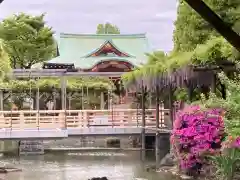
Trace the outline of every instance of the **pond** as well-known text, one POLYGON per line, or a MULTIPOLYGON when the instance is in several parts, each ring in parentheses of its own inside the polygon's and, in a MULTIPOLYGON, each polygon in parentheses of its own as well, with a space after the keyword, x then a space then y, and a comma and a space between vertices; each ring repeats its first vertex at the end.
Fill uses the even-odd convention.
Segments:
POLYGON ((3 175, 0 174, 0 178, 8 180, 77 180, 86 180, 92 177, 101 177, 106 176, 110 180, 138 180, 142 179, 151 180, 173 180, 173 178, 168 175, 158 173, 154 172, 147 172, 145 167, 154 164, 154 160, 153 156, 154 152, 148 152, 145 162, 141 161, 141 152, 124 152, 120 151, 116 152, 84 152, 82 151, 77 153, 60 153, 48 154, 40 156, 24 156, 16 158, 10 158, 2 157, 1 162, 1 167, 2 165, 17 167, 22 169, 22 172, 15 172, 3 175))

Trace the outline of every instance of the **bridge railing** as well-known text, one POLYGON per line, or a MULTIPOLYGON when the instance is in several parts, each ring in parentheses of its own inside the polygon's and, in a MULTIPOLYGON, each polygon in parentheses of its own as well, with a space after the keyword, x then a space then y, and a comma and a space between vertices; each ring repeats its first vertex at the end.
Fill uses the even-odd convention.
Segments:
MULTIPOLYGON (((24 129, 27 128, 79 128, 99 126, 125 127, 129 126, 134 127, 138 126, 139 128, 142 124, 142 117, 141 110, 133 109, 116 109, 112 110, 38 110, 40 111, 32 110, 10 111, 0 111, 0 128, 24 129)), ((147 109, 145 114, 146 124, 147 127, 154 127, 156 124, 156 109, 147 109)), ((169 115, 169 109, 159 109, 160 115, 160 127, 165 128, 170 120, 169 115)))

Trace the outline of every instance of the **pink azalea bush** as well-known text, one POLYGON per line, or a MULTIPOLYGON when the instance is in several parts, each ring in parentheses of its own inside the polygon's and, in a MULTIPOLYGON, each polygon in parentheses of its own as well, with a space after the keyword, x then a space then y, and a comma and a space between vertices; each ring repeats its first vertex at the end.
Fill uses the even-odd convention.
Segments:
POLYGON ((217 151, 221 148, 221 143, 225 136, 224 129, 224 125, 222 115, 222 109, 211 109, 203 110, 198 106, 189 106, 178 112, 175 120, 171 137, 174 152, 182 170, 194 170, 198 171, 202 168, 204 160, 206 154, 213 153, 217 151))

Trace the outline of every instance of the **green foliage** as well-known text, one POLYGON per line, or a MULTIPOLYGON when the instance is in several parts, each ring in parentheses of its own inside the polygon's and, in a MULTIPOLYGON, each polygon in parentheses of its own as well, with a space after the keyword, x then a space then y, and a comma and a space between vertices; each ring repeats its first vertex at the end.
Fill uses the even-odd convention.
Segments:
POLYGON ((104 23, 106 24, 98 24, 96 33, 99 34, 120 34, 120 32, 119 28, 115 25, 108 23, 104 23))
POLYGON ((220 37, 213 37, 209 40, 207 40, 205 44, 201 44, 197 45, 196 49, 193 51, 193 55, 192 59, 193 63, 197 65, 216 64, 217 61, 226 60, 234 60, 233 53, 233 48, 224 38, 220 37))
POLYGON ((45 26, 44 18, 44 14, 37 16, 32 16, 22 13, 21 14, 12 16, 4 20, 0 24, 0 36, 4 41, 6 45, 6 49, 10 57, 11 63, 12 68, 22 68, 26 69, 31 68, 32 65, 43 62, 50 59, 56 55, 56 45, 55 41, 53 37, 53 32, 51 28, 45 26))
POLYGON ((214 107, 218 108, 220 107, 226 110, 225 119, 225 124, 227 132, 227 133, 235 138, 240 136, 240 93, 239 95, 240 88, 239 79, 237 79, 231 80, 225 76, 223 72, 218 75, 222 82, 227 88, 227 95, 226 99, 223 99, 218 97, 214 94, 210 94, 210 95, 209 99, 204 99, 206 98, 202 97, 202 102, 205 107, 214 107))
MULTIPOLYGON (((201 65, 205 66, 218 64, 219 61, 228 60, 238 63, 240 59, 240 53, 235 49, 222 37, 201 17, 182 0, 180 0, 180 4, 179 4, 177 21, 175 22, 174 43, 174 49, 171 53, 167 55, 160 51, 155 52, 148 54, 149 60, 147 64, 131 72, 123 74, 122 79, 125 87, 138 89, 139 86, 142 81, 155 82, 155 83, 145 83, 149 89, 155 88, 156 84, 156 77, 166 80, 170 77, 178 70, 183 69, 188 65, 201 65)), ((206 0, 205 2, 232 27, 238 32, 240 33, 240 1, 231 0, 227 1, 221 0, 206 0)), ((181 89, 178 89, 174 95, 177 100, 188 100, 186 90, 181 89)), ((193 94, 193 100, 198 100, 200 95, 199 89, 196 89, 193 94)))
MULTIPOLYGON (((214 28, 199 15, 183 0, 179 0, 179 4, 177 16, 177 19, 175 23, 174 40, 174 51, 191 51, 195 49, 198 44, 203 44, 213 36, 221 36, 213 29, 214 28)), ((232 0, 205 0, 203 1, 228 24, 236 30, 239 29, 240 13, 240 1, 232 0)))
MULTIPOLYGON (((39 88, 40 91, 46 92, 51 91, 54 89, 59 89, 61 88, 60 79, 56 78, 40 78, 42 79, 30 80, 13 80, 6 82, 1 82, 0 85, 0 89, 4 89, 19 92, 24 92, 35 91, 39 88)), ((68 78, 67 81, 67 91, 81 91, 82 89, 86 90, 87 89, 97 91, 97 90, 102 91, 106 91, 109 89, 113 89, 113 84, 108 79, 93 77, 89 77, 87 78, 68 78)))
POLYGON ((149 53, 145 54, 148 56, 148 62, 147 64, 149 65, 163 62, 163 64, 166 57, 166 54, 162 51, 154 51, 153 53, 149 53))
MULTIPOLYGON (((207 100, 202 94, 201 103, 204 108, 225 109, 224 117, 224 121, 225 129, 230 139, 225 139, 224 143, 222 143, 222 148, 221 152, 210 157, 210 159, 216 167, 217 171, 218 179, 227 180, 233 180, 240 161, 240 152, 238 139, 240 138, 240 94, 239 95, 240 88, 239 81, 239 77, 233 79, 229 79, 224 73, 220 73, 219 76, 221 83, 225 85, 227 89, 227 95, 226 99, 219 98, 215 94, 211 94, 207 100)), ((196 103, 199 104, 200 102, 196 103)))
POLYGON ((4 45, 4 43, 1 39, 0 44, 0 81, 5 80, 6 78, 6 74, 10 72, 11 70, 10 64, 10 60, 8 54, 7 55, 4 45))
POLYGON ((182 88, 180 88, 176 89, 176 91, 174 92, 174 96, 176 100, 180 100, 186 102, 188 102, 188 95, 186 90, 182 88))
POLYGON ((167 57, 165 53, 161 51, 157 51, 150 54, 151 53, 146 54, 148 57, 148 63, 145 65, 130 72, 124 73, 121 78, 122 78, 123 83, 126 87, 129 86, 134 85, 137 81, 138 79, 146 77, 152 77, 159 74, 157 73, 160 73, 165 72, 167 64, 167 57))
MULTIPOLYGON (((124 74, 123 77, 124 84, 131 85, 136 84, 137 79, 142 79, 147 77, 149 81, 150 81, 157 76, 166 76, 166 74, 170 74, 175 71, 182 68, 187 65, 204 65, 215 64, 219 61, 224 60, 230 60, 235 61, 240 59, 240 53, 235 49, 223 38, 214 30, 212 26, 199 15, 183 0, 179 0, 177 19, 175 23, 174 40, 174 48, 173 52, 166 56, 163 52, 154 52, 151 54, 147 54, 149 57, 149 62, 142 67, 132 72, 124 74)), ((240 1, 232 0, 227 1, 223 0, 205 0, 205 3, 211 7, 221 18, 238 32, 240 33, 240 1)))
POLYGON ((135 84, 141 82, 137 79, 147 79, 150 81, 157 76, 165 76, 171 74, 171 73, 188 65, 204 65, 217 64, 217 61, 225 60, 229 60, 236 61, 233 55, 233 48, 224 38, 220 37, 213 37, 204 44, 200 44, 191 52, 178 52, 174 51, 168 55, 160 52, 155 52, 151 54, 147 54, 149 58, 149 60, 147 64, 131 72, 123 74, 122 79, 126 87, 127 86, 131 86, 135 84))
POLYGON ((224 153, 217 155, 211 156, 210 159, 216 167, 217 171, 216 174, 218 178, 218 179, 225 180, 233 180, 235 172, 236 172, 237 163, 240 161, 240 151, 239 149, 231 148, 232 149, 228 149, 228 151, 223 154, 224 153))

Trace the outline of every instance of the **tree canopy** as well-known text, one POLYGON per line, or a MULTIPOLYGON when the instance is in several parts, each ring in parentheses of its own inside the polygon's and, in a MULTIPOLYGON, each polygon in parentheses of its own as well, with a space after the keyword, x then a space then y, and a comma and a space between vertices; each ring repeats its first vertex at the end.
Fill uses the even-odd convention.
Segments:
MULTIPOLYGON (((188 5, 184 0, 180 0, 177 15, 177 19, 175 23, 174 40, 174 51, 191 51, 195 49, 198 44, 204 44, 207 40, 213 36, 220 36, 213 28, 208 22, 207 22, 188 5)), ((232 0, 205 0, 205 3, 229 25, 235 29, 233 30, 240 32, 240 1, 232 0)))
MULTIPOLYGON (((37 89, 42 92, 52 92, 54 88, 57 91, 61 89, 61 85, 60 80, 59 78, 40 78, 42 79, 22 80, 17 80, 5 81, 0 83, 0 89, 3 89, 7 91, 9 90, 15 92, 22 92, 37 91, 37 89)), ((97 77, 86 77, 82 78, 78 77, 80 78, 68 78, 67 81, 67 87, 66 87, 68 92, 80 91, 88 89, 90 91, 92 90, 96 92, 97 91, 106 91, 114 88, 113 84, 109 79, 97 77)))
POLYGON ((117 26, 110 23, 107 23, 103 24, 98 24, 96 32, 98 34, 120 34, 120 30, 117 26))
POLYGON ((0 44, 0 81, 5 80, 6 76, 6 74, 10 72, 11 71, 10 60, 8 54, 6 52, 4 43, 1 39, 0 44))
MULTIPOLYGON (((180 0, 177 17, 175 24, 174 39, 174 48, 172 52, 167 55, 160 51, 148 54, 149 60, 147 64, 132 72, 124 74, 122 78, 125 84, 131 87, 143 82, 152 89, 151 85, 157 81, 161 82, 165 82, 171 79, 174 72, 178 71, 180 69, 189 65, 216 65, 220 61, 225 60, 237 62, 239 61, 240 53, 235 49, 222 37, 199 15, 186 4, 184 0, 180 0)), ((221 0, 205 0, 206 3, 226 22, 236 31, 240 30, 240 0, 239 2, 232 0, 227 1, 221 0)), ((179 75, 175 73, 175 75, 179 75)))
POLYGON ((20 14, 11 16, 3 20, 0 24, 0 38, 3 39, 6 46, 6 51, 8 52, 11 62, 12 68, 20 68, 29 69, 33 65, 37 63, 43 62, 50 59, 56 55, 56 45, 55 41, 53 37, 53 32, 51 28, 46 26, 44 20, 44 14, 37 16, 33 16, 22 13, 20 14))
MULTIPOLYGON (((149 62, 145 65, 131 72, 123 74, 122 78, 124 83, 126 87, 130 87, 138 85, 142 82, 151 89, 157 85, 155 84, 159 82, 165 84, 171 83, 171 76, 180 69, 189 65, 216 65, 218 61, 220 61, 224 59, 229 60, 236 62, 236 59, 233 58, 233 53, 232 47, 224 38, 220 37, 212 37, 211 39, 207 40, 205 44, 198 44, 193 51, 185 52, 177 52, 175 51, 167 55, 163 53, 158 52, 158 54, 152 53, 149 57, 149 62)), ((175 75, 178 76, 178 74, 175 75)))

